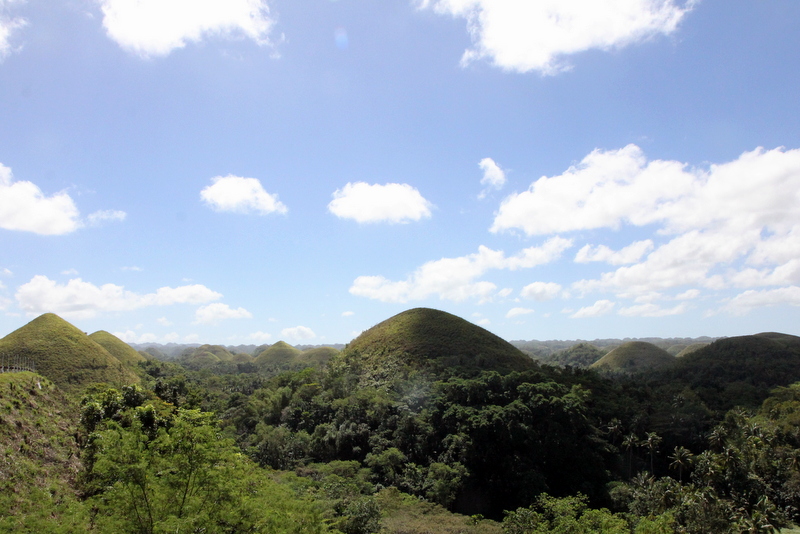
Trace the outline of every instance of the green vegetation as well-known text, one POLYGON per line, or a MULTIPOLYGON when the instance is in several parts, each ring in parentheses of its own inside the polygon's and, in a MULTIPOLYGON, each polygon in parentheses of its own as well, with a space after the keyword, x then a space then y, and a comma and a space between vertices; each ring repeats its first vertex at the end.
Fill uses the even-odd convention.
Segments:
POLYGON ((127 367, 138 370, 138 364, 147 359, 129 345, 113 335, 105 331, 99 331, 89 335, 90 338, 105 349, 127 367))
POLYGON ((590 366, 602 358, 607 352, 587 343, 579 343, 567 349, 558 352, 542 360, 545 363, 562 367, 569 366, 585 368, 590 366))
POLYGON ((495 370, 499 372, 522 371, 533 369, 537 366, 517 348, 486 330, 465 320, 445 312, 424 308, 416 308, 401 313, 365 331, 348 345, 342 352, 344 356, 358 361, 362 372, 379 380, 389 380, 414 371, 429 370, 438 374, 457 367, 461 373, 495 370))
POLYGON ((672 364, 675 358, 665 350, 647 342, 630 341, 614 349, 591 365, 591 368, 607 372, 626 373, 632 373, 664 367, 672 364))
MULTIPOLYGON (((602 373, 582 367, 604 350, 593 344, 575 344, 549 356, 561 366, 538 365, 484 330, 447 313, 418 309, 395 316, 366 332, 342 351, 318 347, 302 351, 281 342, 262 350, 259 358, 273 349, 274 361, 259 366, 250 356, 213 345, 191 348, 169 362, 149 358, 137 364, 142 383, 67 383, 67 391, 40 375, 26 372, 0 375, 0 509, 0 532, 164 533, 171 532, 247 533, 298 532, 358 534, 489 533, 618 533, 637 534, 775 532, 800 520, 800 337, 771 333, 719 340, 678 359, 651 343, 626 343, 604 356, 623 372, 602 373)), ((99 344, 53 315, 5 337, 0 346, 35 347, 26 354, 38 355, 46 346, 66 377, 84 364, 86 350, 115 358, 99 344)), ((669 342, 672 351, 684 350, 690 343, 669 342)))
POLYGON ((109 352, 83 332, 54 314, 44 314, 0 340, 0 354, 25 356, 35 362, 37 372, 46 377, 68 393, 79 394, 84 388, 93 383, 103 383, 122 385, 138 382, 139 378, 109 352))

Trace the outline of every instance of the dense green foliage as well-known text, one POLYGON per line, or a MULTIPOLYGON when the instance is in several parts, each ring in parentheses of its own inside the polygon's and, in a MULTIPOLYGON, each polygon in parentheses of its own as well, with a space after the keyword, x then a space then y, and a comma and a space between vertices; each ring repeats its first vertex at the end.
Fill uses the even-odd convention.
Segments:
MULTIPOLYGON (((800 337, 766 334, 717 341, 654 371, 607 375, 569 365, 562 368, 528 364, 516 371, 506 365, 520 355, 466 321, 430 310, 412 310, 380 324, 343 350, 302 351, 276 344, 292 357, 260 366, 219 346, 196 347, 169 362, 150 359, 137 364, 141 385, 83 385, 80 407, 51 382, 33 373, 0 375, 0 507, 9 511, 0 518, 0 531, 58 533, 276 532, 405 533, 626 533, 637 534, 771 532, 800 519, 800 383, 800 337)), ((15 339, 51 347, 69 375, 75 341, 108 353, 99 344, 49 318, 15 339)), ((591 359, 599 350, 586 344, 564 357, 591 359)))

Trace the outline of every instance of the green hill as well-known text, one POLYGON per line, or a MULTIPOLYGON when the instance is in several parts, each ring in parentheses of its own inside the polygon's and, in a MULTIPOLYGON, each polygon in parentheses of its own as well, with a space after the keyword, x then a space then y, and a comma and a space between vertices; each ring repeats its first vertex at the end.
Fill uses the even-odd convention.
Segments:
POLYGON ((415 308, 396 315, 363 332, 342 351, 342 357, 349 358, 356 356, 367 373, 385 377, 409 370, 440 370, 444 369, 473 372, 483 370, 493 370, 502 373, 529 370, 537 367, 533 360, 511 344, 492 333, 464 319, 442 311, 425 308, 415 308))
POLYGON ((294 347, 283 341, 279 341, 264 350, 256 356, 255 361, 256 365, 260 367, 278 366, 291 365, 297 363, 302 351, 294 347))
POLYGON ((569 348, 542 359, 543 362, 551 365, 579 367, 588 367, 603 357, 607 352, 587 343, 579 343, 569 348))
POLYGON ((701 349, 710 343, 694 343, 683 348, 683 349, 674 355, 678 358, 681 358, 696 351, 701 349))
POLYGON ((311 366, 318 366, 327 363, 332 358, 341 352, 333 347, 317 347, 303 351, 298 357, 298 361, 301 363, 307 364, 311 366))
POLYGON ((68 393, 79 394, 87 386, 93 383, 107 383, 118 386, 139 382, 139 378, 104 348, 79 329, 51 312, 40 316, 0 340, 0 354, 9 356, 18 355, 34 360, 37 372, 46 377, 68 393))
POLYGON ((676 359, 674 365, 662 369, 654 373, 653 378, 667 384, 683 384, 694 389, 707 405, 713 409, 726 410, 738 405, 755 408, 769 396, 769 391, 778 386, 785 386, 800 380, 800 337, 785 334, 768 333, 720 339, 687 355, 676 359))
POLYGON ((630 341, 614 349, 591 365, 590 368, 606 371, 614 372, 631 373, 654 369, 669 365, 675 361, 675 357, 651 343, 639 341, 630 341))
POLYGON ((138 363, 142 362, 147 360, 141 354, 126 343, 110 333, 102 330, 89 335, 90 338, 104 348, 126 366, 134 369, 138 369, 138 363))
POLYGON ((77 427, 78 407, 53 383, 40 375, 29 372, 0 374, 0 444, 3 455, 0 459, 0 525, 0 532, 37 532, 46 524, 65 524, 69 522, 63 515, 68 504, 78 499, 74 484, 80 470, 79 450, 75 438, 77 427))
POLYGON ((219 345, 212 345, 206 344, 198 347, 186 348, 177 359, 182 363, 197 367, 212 365, 219 362, 230 362, 234 360, 234 355, 224 347, 219 345))

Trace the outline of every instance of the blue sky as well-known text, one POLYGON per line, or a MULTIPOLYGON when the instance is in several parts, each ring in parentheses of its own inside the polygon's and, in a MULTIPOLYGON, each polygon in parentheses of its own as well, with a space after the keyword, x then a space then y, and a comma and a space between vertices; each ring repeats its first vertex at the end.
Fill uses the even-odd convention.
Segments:
POLYGON ((509 339, 731 336, 770 330, 800 334, 800 3, 793 0, 617 0, 605 2, 574 0, 138 0, 0 1, 0 336, 42 313, 53 311, 88 332, 104 329, 130 342, 341 343, 404 309, 425 305, 455 313, 509 339))

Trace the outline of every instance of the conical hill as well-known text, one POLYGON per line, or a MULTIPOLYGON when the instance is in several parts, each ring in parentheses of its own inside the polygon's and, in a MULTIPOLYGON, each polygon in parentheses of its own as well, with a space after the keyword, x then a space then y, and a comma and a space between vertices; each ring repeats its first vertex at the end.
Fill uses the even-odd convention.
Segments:
POLYGON ((363 332, 342 351, 345 357, 359 356, 362 365, 369 373, 392 374, 391 368, 429 369, 446 368, 457 370, 493 370, 503 373, 533 369, 538 367, 529 357, 511 344, 492 333, 466 320, 446 312, 427 308, 415 308, 396 315, 363 332))
POLYGON ((671 364, 675 361, 675 357, 651 343, 639 341, 630 341, 616 348, 591 365, 591 368, 607 371, 629 373, 658 368, 671 364))
POLYGON ((339 350, 333 347, 324 346, 322 347, 317 347, 305 350, 298 357, 298 361, 301 363, 316 366, 327 363, 330 359, 339 354, 339 350))
POLYGON ((104 348, 121 362, 128 367, 137 368, 139 362, 143 362, 147 359, 122 340, 110 333, 101 330, 89 335, 90 338, 104 348))
POLYGON ((38 317, 0 340, 0 355, 11 356, 23 356, 34 361, 38 373, 46 377, 68 393, 78 394, 87 386, 93 383, 107 383, 118 386, 139 382, 139 378, 124 366, 118 359, 76 327, 54 314, 48 313, 38 317))
POLYGON ((283 341, 278 341, 258 354, 255 360, 255 364, 260 367, 279 365, 284 365, 296 363, 302 351, 294 347, 283 341))

